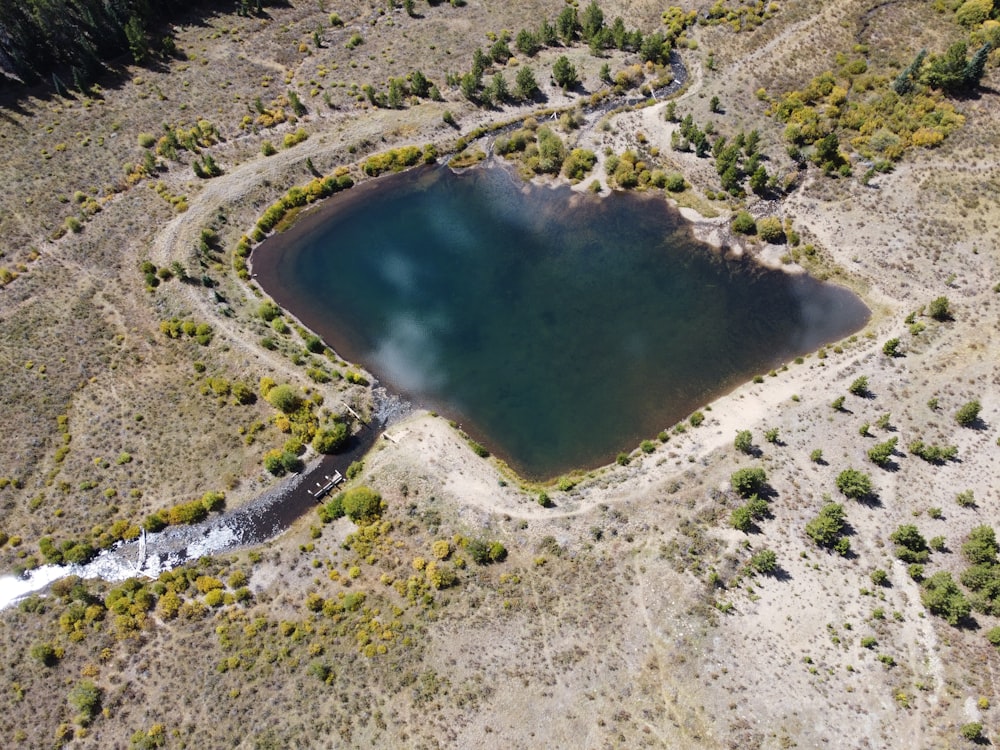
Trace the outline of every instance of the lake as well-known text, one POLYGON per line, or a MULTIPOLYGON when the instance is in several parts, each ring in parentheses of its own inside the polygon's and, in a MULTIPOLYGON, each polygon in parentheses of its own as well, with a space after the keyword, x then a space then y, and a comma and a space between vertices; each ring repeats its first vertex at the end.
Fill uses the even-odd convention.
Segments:
POLYGON ((622 192, 603 197, 525 183, 500 167, 455 172, 432 166, 370 181, 329 200, 253 251, 253 269, 264 291, 324 338, 341 356, 360 363, 394 391, 461 424, 464 430, 526 477, 541 479, 606 463, 753 376, 861 329, 870 311, 852 292, 811 278, 763 268, 749 260, 726 260, 722 253, 693 239, 687 222, 660 197, 622 192))

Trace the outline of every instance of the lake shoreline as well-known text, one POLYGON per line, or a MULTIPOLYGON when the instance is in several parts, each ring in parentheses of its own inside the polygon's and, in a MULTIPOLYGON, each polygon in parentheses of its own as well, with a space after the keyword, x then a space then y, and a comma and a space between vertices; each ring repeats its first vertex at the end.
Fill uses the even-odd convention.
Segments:
MULTIPOLYGON (((366 182, 300 216, 288 230, 274 235, 255 249, 251 258, 257 282, 288 314, 321 336, 345 360, 363 366, 379 381, 417 407, 445 414, 474 440, 486 446, 524 480, 541 483, 563 474, 590 470, 608 463, 682 420, 706 403, 723 395, 754 375, 781 366, 813 349, 796 346, 787 354, 774 352, 740 376, 729 374, 717 385, 696 387, 698 395, 667 402, 657 400, 653 412, 663 418, 656 421, 646 408, 647 417, 627 430, 629 437, 583 461, 558 462, 553 468, 541 470, 518 459, 516 452, 528 450, 526 444, 514 449, 467 406, 458 406, 453 397, 435 396, 406 382, 410 376, 395 375, 377 364, 369 347, 352 325, 327 319, 316 303, 306 300, 304 286, 314 274, 334 277, 346 269, 327 259, 329 249, 315 255, 323 260, 325 271, 298 268, 304 260, 289 261, 288 257, 299 257, 296 248, 309 247, 322 235, 322 227, 364 210, 379 199, 390 200, 395 190, 414 191, 416 196, 438 183, 500 185, 508 198, 518 196, 532 206, 551 205, 555 215, 589 216, 599 206, 600 216, 631 215, 663 216, 664 225, 691 244, 684 252, 690 263, 718 267, 726 278, 736 279, 747 273, 761 283, 775 272, 746 256, 718 255, 697 240, 690 224, 677 209, 651 195, 619 193, 609 196, 579 196, 560 185, 554 193, 531 182, 521 182, 506 165, 490 163, 455 174, 439 166, 427 166, 366 182), (555 208, 565 200, 570 201, 567 209, 555 208)), ((377 214, 368 213, 362 223, 373 230, 343 237, 343 230, 332 230, 334 247, 339 241, 352 248, 374 240, 377 214)), ((356 293, 352 286, 362 281, 340 278, 324 295, 329 299, 356 293)), ((821 339, 816 345, 824 345, 864 327, 871 314, 859 299, 855 301, 867 311, 849 331, 821 339)), ((827 295, 846 294, 807 277, 780 283, 813 286, 827 295)), ((558 441, 578 430, 562 430, 551 438, 558 441)), ((498 258, 507 254, 499 248, 491 253, 498 258)), ((582 360, 594 361, 595 352, 582 356, 582 360)), ((365 248, 364 255, 379 254, 372 248, 365 248)), ((489 230, 487 234, 503 234, 505 230, 489 230)), ((657 297, 652 291, 646 295, 651 302, 657 297)), ((386 209, 387 221, 396 210, 386 209)), ((437 221, 451 222, 447 217, 438 217, 437 221)), ((767 284, 777 284, 780 274, 767 284)), ((625 223, 637 226, 635 219, 625 223)), ((667 267, 678 262, 667 260, 667 267)))

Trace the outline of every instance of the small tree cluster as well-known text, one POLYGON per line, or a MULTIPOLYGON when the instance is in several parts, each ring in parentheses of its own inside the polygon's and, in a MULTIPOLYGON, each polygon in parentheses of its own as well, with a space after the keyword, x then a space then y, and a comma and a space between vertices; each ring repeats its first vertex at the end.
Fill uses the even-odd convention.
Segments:
POLYGON ((902 562, 923 564, 928 561, 930 553, 929 547, 925 539, 916 527, 911 524, 900 525, 890 536, 890 540, 896 545, 895 554, 902 562))
POLYGON ((839 554, 846 555, 850 550, 850 542, 844 534, 846 527, 845 514, 842 505, 835 503, 828 503, 821 508, 817 517, 807 523, 805 529, 807 535, 819 546, 836 550, 839 554))
POLYGON ((909 443, 908 448, 909 452, 930 463, 935 464, 940 464, 957 457, 957 446, 942 446, 926 444, 921 439, 915 439, 909 443))
POLYGON ((755 529, 755 522, 767 518, 770 512, 767 501, 755 494, 750 496, 744 504, 734 509, 730 515, 730 525, 734 528, 745 533, 749 533, 755 529))

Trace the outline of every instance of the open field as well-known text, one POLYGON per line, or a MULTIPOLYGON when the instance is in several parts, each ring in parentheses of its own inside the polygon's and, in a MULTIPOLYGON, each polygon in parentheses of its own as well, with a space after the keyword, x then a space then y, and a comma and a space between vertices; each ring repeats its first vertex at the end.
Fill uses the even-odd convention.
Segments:
MULTIPOLYGON (((1000 653, 985 635, 1000 624, 996 612, 979 606, 956 627, 927 609, 920 580, 969 567, 962 547, 975 528, 1000 519, 1000 127, 997 67, 990 64, 978 92, 952 102, 964 121, 938 147, 908 149, 891 171, 869 174, 855 153, 852 176, 833 177, 787 151, 786 125, 766 110, 825 70, 843 70, 835 55, 864 56, 870 69, 899 71, 922 47, 937 52, 968 33, 925 3, 789 0, 754 29, 694 24, 679 51, 691 78, 673 106, 722 135, 758 129, 769 173, 792 188, 784 197, 725 194, 712 160, 670 148, 678 123, 665 120, 667 102, 556 127, 568 147, 590 148, 598 165, 577 187, 610 186, 609 159, 631 149, 658 169, 682 174, 689 188, 675 195, 699 236, 718 246, 850 285, 874 310, 867 329, 744 385, 702 409, 704 422, 674 426, 624 461, 541 487, 527 485, 492 459, 478 457, 446 419, 418 412, 391 426, 353 481, 377 489, 386 505, 377 519, 304 519, 264 548, 197 562, 177 576, 131 588, 71 581, 0 615, 0 745, 7 747, 757 747, 906 748, 973 747, 961 730, 977 722, 997 742, 1000 653), (744 502, 729 482, 734 470, 764 468, 768 511, 746 534, 732 527, 729 514, 744 502), (731 230, 730 216, 741 209, 793 226, 802 244, 767 245, 731 230), (847 554, 816 545, 805 528, 830 501, 843 504, 847 554), (892 534, 910 523, 933 543, 922 564, 900 560, 892 534), (850 467, 870 475, 873 489, 856 501, 838 490, 837 475, 850 467), (915 442, 956 448, 953 459, 922 461, 915 442), (873 464, 868 450, 897 437, 888 464, 873 464), (958 409, 975 399, 982 407, 969 427, 955 421, 958 409), (777 566, 767 575, 748 566, 765 549, 777 566), (951 316, 930 316, 930 301, 945 296, 951 316), (740 430, 752 433, 748 452, 733 446, 740 430), (882 350, 897 337, 899 357, 882 350)), ((398 146, 434 144, 443 155, 477 127, 578 104, 603 88, 602 64, 649 82, 664 71, 628 52, 556 47, 491 68, 513 80, 517 67, 533 67, 545 101, 478 108, 447 82, 504 29, 534 28, 567 6, 554 0, 470 0, 464 5, 416 3, 416 16, 372 2, 289 3, 248 18, 223 12, 174 25, 178 56, 149 68, 127 65, 88 96, 34 89, 0 108, 4 190, 0 198, 0 399, 7 436, 0 447, 0 570, 11 571, 43 562, 42 539, 99 541, 130 534, 150 515, 220 490, 235 507, 274 484, 262 458, 299 434, 259 387, 263 378, 292 385, 318 422, 374 409, 368 374, 315 346, 289 315, 261 316, 262 292, 234 271, 234 249, 268 207, 293 187, 340 168, 359 181, 364 157, 398 146), (443 100, 409 97, 401 108, 375 107, 363 87, 385 94, 388 80, 418 68, 439 88, 443 100), (197 144, 172 156, 155 152, 167 124, 173 133, 198 127, 197 144), (577 65, 581 86, 563 93, 548 75, 561 53, 577 65), (222 172, 200 180, 191 164, 209 154, 222 172), (296 116, 288 92, 296 92, 306 111, 296 116), (300 127, 308 138, 284 145, 300 127)), ((663 28, 660 2, 607 0, 604 15, 649 31, 663 28)), ((468 146, 488 152, 496 141, 488 134, 468 146)))

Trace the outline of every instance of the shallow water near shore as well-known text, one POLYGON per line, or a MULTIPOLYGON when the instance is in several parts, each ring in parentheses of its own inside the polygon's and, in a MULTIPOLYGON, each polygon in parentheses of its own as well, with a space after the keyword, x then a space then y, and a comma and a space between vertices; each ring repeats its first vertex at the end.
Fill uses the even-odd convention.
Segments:
POLYGON ((766 269, 748 260, 726 260, 720 252, 693 239, 688 223, 659 196, 616 193, 603 198, 524 183, 502 168, 481 168, 458 174, 442 168, 422 168, 364 184, 332 199, 253 252, 253 269, 262 287, 345 357, 363 364, 378 378, 419 405, 442 412, 526 477, 541 479, 602 464, 671 425, 743 381, 862 328, 870 313, 853 292, 809 278, 766 269))

